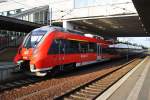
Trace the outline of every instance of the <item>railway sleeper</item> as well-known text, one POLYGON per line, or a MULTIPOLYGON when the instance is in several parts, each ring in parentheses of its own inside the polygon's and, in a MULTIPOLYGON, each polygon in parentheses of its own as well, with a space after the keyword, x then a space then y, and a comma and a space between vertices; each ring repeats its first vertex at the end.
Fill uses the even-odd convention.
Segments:
POLYGON ((107 81, 103 80, 103 81, 95 83, 97 85, 106 86, 110 83, 107 81))
POLYGON ((103 86, 104 87, 101 86, 90 85, 87 87, 95 89, 100 89, 105 87, 103 86))
POLYGON ((103 90, 99 90, 87 89, 81 89, 81 91, 85 91, 89 93, 98 93, 102 91, 103 90))
POLYGON ((26 80, 21 80, 22 84, 27 84, 32 83, 26 80))
POLYGON ((85 87, 86 90, 96 91, 100 91, 101 90, 89 87, 85 87))
POLYGON ((95 95, 86 93, 80 92, 76 92, 75 95, 78 95, 84 97, 91 98, 95 97, 95 95))
POLYGON ((100 93, 98 92, 85 90, 81 90, 80 92, 91 94, 95 95, 100 93))
POLYGON ((27 79, 25 80, 31 83, 36 82, 38 80, 31 79, 27 79))
POLYGON ((86 97, 83 97, 76 95, 73 94, 69 96, 70 99, 77 100, 92 100, 86 97))
POLYGON ((98 83, 94 83, 91 85, 88 86, 94 86, 98 87, 105 88, 106 85, 96 84, 98 83))
POLYGON ((9 87, 15 87, 16 85, 12 83, 8 83, 4 86, 9 87))
POLYGON ((8 89, 8 86, 0 86, 0 91, 7 89, 8 89))
POLYGON ((22 85, 22 82, 13 82, 13 84, 20 85, 22 85))
POLYGON ((62 99, 65 100, 72 100, 74 99, 67 98, 62 99))

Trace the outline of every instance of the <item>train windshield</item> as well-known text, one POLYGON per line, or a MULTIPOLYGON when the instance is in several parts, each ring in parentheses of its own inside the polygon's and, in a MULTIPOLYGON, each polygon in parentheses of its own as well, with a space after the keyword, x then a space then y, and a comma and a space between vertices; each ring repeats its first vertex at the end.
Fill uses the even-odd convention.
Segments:
POLYGON ((47 32, 47 30, 37 29, 35 30, 34 30, 30 33, 28 34, 24 41, 23 46, 27 48, 33 48, 37 46, 40 41, 41 41, 43 37, 47 32))

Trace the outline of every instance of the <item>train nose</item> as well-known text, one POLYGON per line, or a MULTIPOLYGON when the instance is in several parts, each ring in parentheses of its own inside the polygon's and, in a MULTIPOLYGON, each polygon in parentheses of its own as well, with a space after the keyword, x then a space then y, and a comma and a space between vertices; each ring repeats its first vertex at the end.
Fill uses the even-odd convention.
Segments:
POLYGON ((18 72, 22 71, 22 66, 23 60, 20 60, 16 62, 16 67, 14 71, 14 72, 18 72))

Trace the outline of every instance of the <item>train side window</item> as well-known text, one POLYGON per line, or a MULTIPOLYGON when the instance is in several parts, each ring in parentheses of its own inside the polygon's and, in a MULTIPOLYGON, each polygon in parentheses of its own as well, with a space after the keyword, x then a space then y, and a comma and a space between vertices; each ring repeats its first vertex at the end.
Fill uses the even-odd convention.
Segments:
POLYGON ((59 52, 59 44, 60 40, 57 39, 53 40, 53 41, 49 49, 49 52, 47 53, 52 54, 58 54, 59 52))
POLYGON ((111 48, 104 48, 103 51, 104 53, 115 54, 116 53, 115 49, 111 48))
POLYGON ((105 53, 112 54, 113 53, 113 49, 107 48, 102 48, 102 52, 105 53))
POLYGON ((79 42, 78 41, 70 40, 66 40, 65 44, 66 42, 66 53, 69 53, 67 54, 72 53, 79 53, 79 42))
POLYGON ((86 42, 80 42, 80 52, 83 53, 88 53, 88 43, 86 42))
POLYGON ((96 43, 89 43, 89 47, 88 52, 91 53, 96 53, 97 49, 96 51, 97 48, 95 47, 97 46, 96 43))

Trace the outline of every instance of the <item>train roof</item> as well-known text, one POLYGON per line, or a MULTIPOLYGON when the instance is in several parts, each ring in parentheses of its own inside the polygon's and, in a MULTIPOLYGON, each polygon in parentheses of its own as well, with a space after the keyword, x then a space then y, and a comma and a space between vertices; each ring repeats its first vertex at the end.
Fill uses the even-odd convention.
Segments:
POLYGON ((142 47, 138 46, 133 46, 135 45, 121 43, 119 43, 115 44, 109 45, 110 48, 125 48, 138 49, 142 49, 142 47))
POLYGON ((67 32, 75 34, 82 35, 83 37, 84 33, 83 32, 75 30, 66 29, 61 27, 53 26, 42 26, 42 27, 34 29, 33 31, 41 30, 49 32, 50 31, 58 30, 59 31, 63 32, 67 32))
POLYGON ((101 42, 106 43, 110 43, 110 41, 105 41, 103 37, 95 35, 92 35, 92 37, 86 36, 85 37, 85 33, 75 30, 71 30, 60 27, 54 26, 42 26, 42 27, 34 29, 32 32, 33 36, 35 32, 35 35, 40 34, 41 35, 42 34, 43 35, 51 32, 56 30, 61 32, 65 32, 70 34, 74 34, 82 36, 82 39, 87 39, 85 40, 90 39, 95 39, 91 41, 101 40, 101 42))

